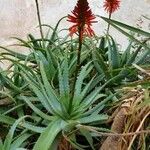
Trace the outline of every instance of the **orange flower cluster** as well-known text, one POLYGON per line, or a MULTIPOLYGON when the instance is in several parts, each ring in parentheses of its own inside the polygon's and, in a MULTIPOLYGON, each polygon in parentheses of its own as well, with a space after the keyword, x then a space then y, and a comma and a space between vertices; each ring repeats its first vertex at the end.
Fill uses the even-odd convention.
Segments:
POLYGON ((104 5, 105 6, 103 6, 108 13, 111 14, 117 10, 120 6, 120 0, 105 0, 104 5))
MULTIPOLYGON (((92 28, 92 23, 98 22, 93 20, 96 18, 94 14, 92 12, 89 6, 89 4, 87 0, 78 0, 77 4, 72 12, 72 15, 68 15, 68 21, 74 23, 74 25, 69 28, 70 36, 74 36, 72 35, 77 34, 81 36, 81 39, 84 36, 88 36, 90 37, 94 35, 94 32, 92 28)), ((120 6, 120 0, 105 0, 104 4, 104 8, 110 15, 117 10, 120 6)))
POLYGON ((88 0, 78 0, 77 4, 72 12, 72 15, 68 15, 68 21, 74 23, 74 25, 73 26, 69 28, 70 33, 71 37, 73 34, 79 34, 79 32, 81 32, 80 35, 83 36, 88 36, 90 37, 94 35, 94 32, 92 28, 91 29, 92 23, 95 23, 94 19, 96 18, 93 14, 91 10, 87 1, 88 0))

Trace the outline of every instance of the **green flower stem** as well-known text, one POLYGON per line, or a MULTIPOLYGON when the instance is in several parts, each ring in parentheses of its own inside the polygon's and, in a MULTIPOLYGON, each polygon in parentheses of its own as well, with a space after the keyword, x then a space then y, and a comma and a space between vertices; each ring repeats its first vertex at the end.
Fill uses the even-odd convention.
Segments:
POLYGON ((43 33, 41 20, 40 13, 38 0, 35 0, 37 12, 38 22, 39 22, 40 32, 43 44, 44 44, 44 37, 43 33))
MULTIPOLYGON (((107 31, 107 35, 108 33, 109 35, 110 23, 108 23, 107 31)), ((111 19, 112 13, 109 13, 109 19, 111 19)))

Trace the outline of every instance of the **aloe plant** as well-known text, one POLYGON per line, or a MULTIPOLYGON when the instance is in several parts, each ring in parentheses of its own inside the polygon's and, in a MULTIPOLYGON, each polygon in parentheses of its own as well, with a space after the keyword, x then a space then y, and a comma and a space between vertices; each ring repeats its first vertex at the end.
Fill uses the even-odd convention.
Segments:
MULTIPOLYGON (((23 54, 8 48, 0 46, 4 51, 0 53, 0 61, 4 60, 9 61, 11 65, 6 69, 0 68, 0 127, 6 130, 3 137, 0 137, 0 150, 24 150, 28 149, 39 150, 57 150, 63 138, 74 148, 80 150, 91 149, 96 150, 99 140, 103 141, 102 133, 97 131, 110 132, 110 124, 107 123, 109 115, 107 115, 112 113, 112 106, 117 107, 119 102, 119 98, 125 93, 121 93, 120 85, 127 86, 138 86, 139 84, 148 88, 150 84, 147 80, 141 84, 137 81, 136 83, 132 82, 138 80, 138 75, 139 70, 135 66, 141 67, 145 66, 149 66, 149 61, 147 61, 150 55, 150 50, 149 43, 150 33, 109 18, 99 17, 130 39, 129 44, 125 50, 120 50, 116 42, 109 33, 101 37, 96 36, 93 38, 83 38, 80 44, 80 55, 76 55, 79 43, 79 39, 68 36, 60 37, 59 33, 64 30, 59 30, 59 26, 64 17, 60 19, 54 28, 49 25, 41 24, 39 8, 37 2, 37 10, 41 37, 37 38, 31 34, 27 35, 27 40, 13 38, 20 42, 14 46, 21 46, 29 50, 29 54, 23 54), (141 41, 135 37, 132 33, 137 33, 143 36, 145 40, 141 41), (46 35, 43 34, 42 28, 48 29, 46 35), (79 66, 75 74, 77 61, 79 66), (82 43, 82 52, 81 50, 82 43)), ((149 104, 149 92, 145 93, 146 99, 139 105, 138 103, 138 110, 149 104)), ((143 148, 148 146, 149 136, 141 136, 145 142, 143 148)), ((133 147, 136 147, 136 142, 133 142, 133 147)), ((81 22, 85 19, 80 18, 81 22)))
MULTIPOLYGON (((76 129, 80 124, 93 124, 98 122, 102 122, 109 117, 105 114, 101 114, 100 112, 107 101, 109 101, 112 97, 107 98, 107 95, 99 93, 103 89, 97 84, 91 88, 95 81, 95 77, 89 79, 89 74, 93 68, 91 62, 83 66, 79 74, 75 85, 75 89, 73 99, 73 101, 70 106, 71 91, 72 93, 71 89, 70 91, 72 85, 69 80, 69 68, 67 59, 65 59, 60 63, 58 65, 58 72, 59 88, 57 85, 51 84, 48 80, 44 66, 41 60, 40 63, 40 68, 41 78, 36 74, 32 74, 25 69, 23 65, 18 65, 22 71, 22 75, 27 82, 30 89, 34 93, 30 96, 23 95, 19 96, 19 99, 24 101, 34 112, 38 116, 39 116, 43 119, 42 126, 44 125, 45 127, 44 131, 42 132, 35 145, 33 149, 37 150, 41 148, 45 150, 52 149, 57 145, 53 145, 55 140, 57 139, 57 136, 64 132, 65 134, 70 133, 76 129), (85 80, 90 80, 85 86, 84 83, 85 80), (98 104, 95 106, 94 104, 98 104)), ((73 140, 75 142, 72 138, 71 141, 73 140)))

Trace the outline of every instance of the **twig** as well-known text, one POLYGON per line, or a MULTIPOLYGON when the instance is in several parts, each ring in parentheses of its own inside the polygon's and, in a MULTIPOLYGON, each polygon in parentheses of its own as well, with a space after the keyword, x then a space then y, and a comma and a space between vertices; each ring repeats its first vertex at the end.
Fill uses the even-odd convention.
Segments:
POLYGON ((150 73, 145 70, 136 64, 132 64, 135 68, 139 70, 143 73, 148 74, 146 75, 150 76, 150 73))
POLYGON ((120 137, 131 136, 141 134, 145 134, 143 133, 147 134, 150 134, 150 130, 142 130, 137 132, 123 133, 122 134, 118 133, 110 133, 100 132, 96 130, 96 128, 88 126, 79 125, 76 127, 81 128, 82 128, 96 133, 100 135, 101 136, 119 136, 120 137))
MULTIPOLYGON (((140 124, 135 133, 141 132, 142 131, 139 131, 143 124, 145 120, 150 114, 150 112, 148 112, 143 119, 140 124)), ((129 145, 128 150, 130 150, 133 143, 137 135, 138 134, 134 134, 134 135, 129 145)), ((141 134, 142 134, 143 133, 141 133, 141 134)))

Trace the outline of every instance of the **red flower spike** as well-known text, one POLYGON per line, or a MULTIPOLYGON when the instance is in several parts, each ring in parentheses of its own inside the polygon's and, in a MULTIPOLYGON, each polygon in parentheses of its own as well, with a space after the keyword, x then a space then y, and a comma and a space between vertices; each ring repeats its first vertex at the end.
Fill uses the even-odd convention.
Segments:
POLYGON ((75 24, 73 26, 69 28, 70 36, 74 36, 72 35, 80 32, 81 38, 84 36, 88 36, 90 37, 94 35, 94 32, 91 27, 93 22, 94 23, 98 21, 94 21, 95 18, 97 18, 93 15, 88 3, 87 0, 78 0, 77 4, 72 12, 72 15, 68 15, 68 20, 66 20, 75 24))
POLYGON ((103 6, 108 13, 111 14, 117 10, 120 6, 120 0, 105 0, 104 5, 105 6, 103 6))

